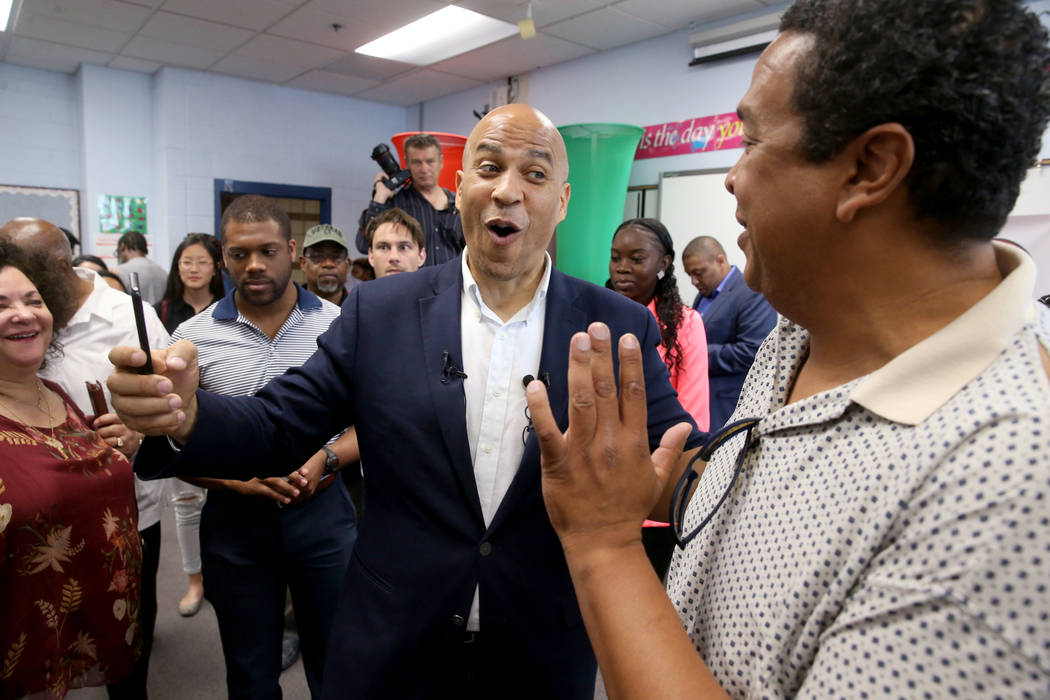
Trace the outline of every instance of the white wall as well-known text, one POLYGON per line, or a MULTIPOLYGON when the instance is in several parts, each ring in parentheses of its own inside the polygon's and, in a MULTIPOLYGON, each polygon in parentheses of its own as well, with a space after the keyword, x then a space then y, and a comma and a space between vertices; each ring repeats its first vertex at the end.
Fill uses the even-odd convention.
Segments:
POLYGON ((378 168, 370 158, 371 149, 395 133, 417 128, 417 110, 174 68, 162 68, 153 80, 155 170, 160 211, 173 250, 181 236, 192 231, 214 233, 214 178, 332 188, 332 222, 350 236, 356 229, 356 219, 369 200, 372 179, 378 168))
MULTIPOLYGON (((558 125, 586 122, 615 122, 642 126, 734 111, 747 86, 757 56, 741 57, 703 66, 689 67, 692 54, 688 41, 690 30, 683 30, 615 50, 585 57, 528 73, 528 102, 544 112, 558 125)), ((488 101, 489 90, 500 85, 495 83, 424 103, 424 129, 468 133, 478 121, 470 112, 488 101)), ((730 167, 740 152, 732 150, 635 161, 630 180, 631 185, 658 184, 659 172, 730 167)))
POLYGON ((74 76, 0 63, 0 184, 79 189, 82 181, 80 162, 80 106, 74 76))
POLYGON ((155 254, 158 241, 166 238, 152 207, 154 200, 152 157, 153 128, 152 115, 151 79, 148 75, 84 64, 74 78, 80 104, 81 164, 81 239, 83 248, 108 257, 115 254, 115 236, 109 235, 109 245, 100 245, 98 209, 99 195, 111 195, 147 198, 147 232, 153 245, 152 256, 166 268, 168 260, 155 254))
POLYGON ((188 231, 214 232, 214 178, 333 188, 332 221, 350 235, 368 200, 373 176, 378 169, 369 156, 373 147, 396 133, 419 128, 419 110, 167 67, 152 76, 96 66, 85 66, 74 76, 0 63, 0 184, 71 188, 80 190, 82 236, 87 252, 110 253, 108 248, 96 248, 99 194, 148 197, 148 229, 153 247, 150 256, 166 267, 177 243, 188 231))

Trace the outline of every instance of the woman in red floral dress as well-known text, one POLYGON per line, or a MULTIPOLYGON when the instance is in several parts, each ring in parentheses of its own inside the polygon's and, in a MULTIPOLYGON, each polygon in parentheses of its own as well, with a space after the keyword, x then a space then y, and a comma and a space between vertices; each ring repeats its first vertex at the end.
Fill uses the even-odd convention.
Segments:
POLYGON ((140 645, 138 620, 141 555, 131 468, 125 457, 109 446, 89 426, 87 419, 58 387, 37 377, 56 328, 51 309, 62 324, 71 305, 40 263, 5 242, 0 242, 0 698, 42 697, 62 698, 70 688, 111 683, 130 672, 140 645))

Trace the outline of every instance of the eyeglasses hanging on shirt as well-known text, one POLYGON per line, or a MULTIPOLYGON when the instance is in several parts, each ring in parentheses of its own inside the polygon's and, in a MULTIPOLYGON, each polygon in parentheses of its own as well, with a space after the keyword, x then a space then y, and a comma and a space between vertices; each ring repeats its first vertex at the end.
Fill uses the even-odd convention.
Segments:
POLYGON ((752 441, 752 431, 759 421, 756 417, 732 422, 719 430, 691 461, 680 478, 673 493, 669 520, 679 547, 683 548, 701 532, 713 518, 728 497, 741 471, 752 441), (709 513, 702 520, 699 525, 687 534, 683 532, 685 515, 693 483, 701 476, 692 466, 698 460, 709 463, 715 452, 740 433, 744 433, 744 442, 740 448, 731 475, 727 469, 712 475, 710 486, 707 491, 717 493, 721 490, 721 495, 709 513), (730 477, 723 487, 720 482, 726 482, 726 476, 730 477))

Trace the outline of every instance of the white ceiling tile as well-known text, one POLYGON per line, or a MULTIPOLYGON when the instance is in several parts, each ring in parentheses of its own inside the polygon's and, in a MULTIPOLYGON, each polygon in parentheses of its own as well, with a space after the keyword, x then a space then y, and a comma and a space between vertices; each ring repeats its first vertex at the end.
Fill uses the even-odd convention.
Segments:
POLYGON ((258 31, 265 29, 282 18, 293 10, 300 2, 282 0, 186 0, 167 0, 163 7, 165 11, 189 16, 200 19, 223 23, 258 31))
POLYGON ((225 53, 248 41, 255 33, 249 30, 158 11, 139 31, 139 36, 192 46, 211 48, 225 53))
POLYGON ((376 86, 380 82, 332 72, 313 70, 290 81, 284 85, 303 89, 327 92, 345 95, 353 95, 369 88, 376 86))
POLYGON ((24 0, 21 12, 45 16, 70 22, 122 32, 132 32, 138 29, 151 13, 149 9, 117 0, 24 0))
POLYGON ((66 46, 19 36, 13 36, 5 59, 9 63, 65 73, 74 73, 82 63, 105 65, 114 55, 106 53, 66 46))
POLYGON ((121 54, 125 55, 155 61, 168 65, 194 68, 203 70, 223 56, 223 52, 212 49, 197 47, 151 38, 137 36, 129 42, 121 54))
MULTIPOLYGON (((598 0, 533 0, 533 20, 538 28, 602 8, 609 3, 598 0)), ((526 16, 527 0, 464 0, 455 4, 465 8, 514 23, 526 16)))
POLYGON ((300 74, 305 70, 301 67, 268 61, 261 59, 238 55, 232 55, 224 58, 210 68, 210 72, 216 72, 260 81, 282 83, 300 74))
POLYGON ((327 71, 372 80, 382 81, 407 72, 416 68, 415 66, 408 64, 355 53, 350 53, 337 60, 330 63, 323 68, 327 71))
POLYGON ((268 29, 267 33, 296 39, 347 51, 352 51, 377 37, 381 32, 369 22, 345 12, 333 13, 314 8, 311 3, 288 16, 268 29), (337 32, 331 26, 336 23, 342 26, 337 32))
POLYGON ((540 67, 551 65, 576 58, 594 52, 590 48, 547 35, 541 31, 535 39, 523 40, 515 36, 433 65, 434 69, 487 82, 525 73, 540 67))
POLYGON ((661 25, 671 30, 681 29, 690 25, 709 22, 745 12, 763 9, 764 5, 754 0, 706 0, 700 3, 695 0, 661 0, 657 3, 650 0, 623 0, 615 5, 615 9, 641 19, 661 25))
POLYGON ((449 94, 480 85, 481 82, 428 69, 421 69, 387 81, 376 87, 357 94, 361 98, 407 106, 440 96, 449 94))
MULTIPOLYGON (((406 105, 519 74, 672 31, 693 23, 701 24, 757 10, 777 0, 533 0, 533 17, 540 32, 536 39, 525 41, 512 37, 447 60, 426 69, 353 53, 354 48, 443 7, 450 0, 24 0, 19 27, 0 36, 0 52, 9 62, 73 73, 83 61, 152 74, 163 64, 213 71, 240 77, 406 105)), ((451 0, 453 4, 513 23, 524 18, 528 0, 451 0)))
POLYGON ((133 33, 116 31, 68 21, 51 16, 24 11, 20 15, 14 31, 18 35, 71 46, 105 52, 116 53, 131 37, 133 33))
POLYGON ((611 8, 604 8, 577 18, 568 20, 546 27, 543 31, 558 37, 600 50, 610 49, 662 34, 669 31, 660 25, 645 21, 611 8))
POLYGON ((107 64, 111 67, 126 70, 152 74, 161 68, 162 64, 156 62, 125 56, 116 56, 107 64))
POLYGON ((236 54, 243 56, 304 68, 314 68, 331 62, 343 54, 337 50, 281 37, 266 35, 259 35, 237 50, 236 54))

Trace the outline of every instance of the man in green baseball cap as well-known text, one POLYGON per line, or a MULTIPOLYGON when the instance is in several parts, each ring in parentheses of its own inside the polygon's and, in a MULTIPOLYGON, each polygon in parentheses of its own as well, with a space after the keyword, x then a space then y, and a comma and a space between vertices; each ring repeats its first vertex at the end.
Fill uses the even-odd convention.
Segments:
POLYGON ((348 244, 345 236, 341 230, 329 224, 319 224, 308 229, 304 237, 302 254, 299 258, 299 264, 305 275, 306 287, 309 291, 337 305, 341 305, 347 296, 345 285, 350 265, 348 244))

